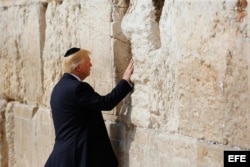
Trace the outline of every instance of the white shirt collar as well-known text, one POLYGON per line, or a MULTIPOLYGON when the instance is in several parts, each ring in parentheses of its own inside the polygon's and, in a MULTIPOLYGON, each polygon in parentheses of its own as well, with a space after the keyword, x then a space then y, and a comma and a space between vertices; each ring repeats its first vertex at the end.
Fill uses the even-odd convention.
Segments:
POLYGON ((77 80, 82 81, 78 76, 72 73, 68 73, 71 75, 77 79, 77 80))

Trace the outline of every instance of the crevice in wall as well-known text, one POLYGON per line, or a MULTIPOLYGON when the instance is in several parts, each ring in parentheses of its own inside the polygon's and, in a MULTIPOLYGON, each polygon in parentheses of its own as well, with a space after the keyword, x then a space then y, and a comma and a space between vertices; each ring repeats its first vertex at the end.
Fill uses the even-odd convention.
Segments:
POLYGON ((156 21, 159 22, 160 20, 161 15, 162 13, 162 9, 164 5, 164 1, 166 0, 153 0, 153 3, 155 7, 155 11, 156 21))
MULTIPOLYGON (((113 61, 114 61, 112 66, 116 68, 112 69, 115 71, 113 74, 112 78, 114 78, 115 83, 119 81, 122 77, 124 71, 129 61, 132 56, 130 52, 131 50, 131 46, 130 42, 126 39, 123 33, 121 28, 121 24, 122 20, 128 9, 130 4, 130 0, 124 0, 122 1, 114 1, 110 4, 111 6, 111 10, 110 19, 112 30, 110 36, 111 34, 111 46, 112 52, 111 50, 113 61), (123 54, 126 53, 128 54, 123 54)), ((119 111, 120 111, 123 104, 119 103, 116 107, 113 114, 117 116, 119 111)))
POLYGON ((3 167, 8 167, 9 165, 9 153, 7 135, 8 131, 7 130, 7 125, 8 121, 5 120, 7 120, 6 117, 7 110, 6 110, 8 102, 9 102, 4 96, 1 100, 0 105, 0 143, 1 141, 0 148, 0 166, 3 167))
POLYGON ((40 26, 39 29, 40 27, 39 33, 40 31, 40 54, 41 70, 41 75, 42 89, 43 93, 44 91, 44 62, 43 55, 45 43, 46 35, 46 14, 48 3, 43 3, 41 7, 40 8, 40 14, 39 18, 40 18, 39 22, 40 26))
POLYGON ((0 124, 1 130, 0 128, 1 132, 1 155, 2 155, 0 164, 1 164, 2 167, 8 167, 8 162, 9 160, 8 155, 9 155, 7 139, 6 132, 6 121, 5 114, 6 112, 4 111, 2 112, 1 113, 1 119, 0 124))

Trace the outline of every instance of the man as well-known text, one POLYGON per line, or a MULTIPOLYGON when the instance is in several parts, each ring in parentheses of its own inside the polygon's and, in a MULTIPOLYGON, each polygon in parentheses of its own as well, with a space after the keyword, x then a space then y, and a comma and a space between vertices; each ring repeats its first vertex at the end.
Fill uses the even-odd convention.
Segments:
POLYGON ((82 82, 90 73, 90 69, 92 65, 89 57, 90 51, 78 48, 71 48, 65 54, 63 62, 63 71, 65 72, 59 82, 55 86, 52 92, 50 104, 51 104, 53 122, 54 124, 56 136, 55 142, 53 150, 44 167, 118 167, 118 162, 113 151, 101 112, 103 110, 111 110, 133 89, 130 82, 130 78, 133 72, 133 61, 130 62, 123 76, 123 78, 109 94, 102 96, 95 92, 93 88, 86 82, 82 82))

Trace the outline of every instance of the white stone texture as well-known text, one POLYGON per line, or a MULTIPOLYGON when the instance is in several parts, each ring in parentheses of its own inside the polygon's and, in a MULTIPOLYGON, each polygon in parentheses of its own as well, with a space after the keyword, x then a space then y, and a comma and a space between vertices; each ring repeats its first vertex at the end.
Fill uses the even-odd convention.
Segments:
POLYGON ((132 79, 135 84, 134 91, 115 110, 104 116, 110 137, 114 148, 122 167, 171 167, 194 166, 201 167, 212 166, 219 167, 223 165, 223 151, 231 149, 241 150, 250 149, 249 141, 250 135, 250 102, 249 98, 250 90, 250 57, 250 4, 246 9, 247 16, 238 22, 239 13, 235 9, 236 1, 194 0, 165 0, 159 23, 156 17, 156 8, 152 0, 78 0, 74 1, 66 0, 0 0, 0 27, 2 31, 0 35, 0 113, 1 137, 0 146, 0 166, 23 167, 43 166, 53 146, 54 138, 54 132, 49 105, 51 90, 62 75, 61 66, 61 60, 66 50, 71 47, 82 47, 92 51, 91 59, 93 65, 91 75, 87 80, 100 94, 106 94, 122 76, 123 72, 132 56, 135 62, 135 67, 132 79))
POLYGON ((7 7, 11 6, 24 5, 28 5, 32 4, 43 3, 45 4, 49 2, 61 2, 64 0, 1 0, 0 3, 0 7, 7 7))
POLYGON ((40 13, 44 11, 44 6, 40 4, 36 4, 28 6, 14 6, 7 8, 2 8, 0 14, 1 21, 6 24, 0 24, 1 28, 5 32, 0 34, 0 57, 1 59, 0 64, 2 68, 0 70, 2 76, 0 79, 1 88, 0 89, 0 94, 6 98, 9 99, 30 103, 39 103, 43 94, 42 84, 43 80, 42 69, 42 64, 41 57, 42 49, 41 39, 42 33, 41 31, 43 22, 40 13))
POLYGON ((235 148, 223 145, 219 145, 203 140, 197 140, 197 139, 171 133, 157 129, 148 129, 137 127, 131 127, 129 128, 123 124, 111 124, 107 127, 112 129, 111 137, 114 147, 117 152, 118 158, 120 163, 122 167, 138 166, 138 167, 142 166, 169 167, 181 167, 185 166, 200 167, 206 167, 210 166, 219 167, 223 166, 223 150, 239 150, 239 148, 235 148))
POLYGON ((12 102, 8 104, 6 111, 6 132, 8 144, 8 148, 9 160, 8 164, 13 167, 36 166, 43 166, 49 155, 52 149, 54 140, 54 129, 53 124, 51 118, 50 109, 40 108, 36 106, 27 105, 16 102, 12 102))
POLYGON ((174 1, 166 1, 162 12, 162 16, 159 25, 154 20, 152 7, 152 3, 138 0, 132 0, 129 9, 122 22, 122 26, 124 33, 131 41, 132 53, 135 60, 135 71, 133 78, 135 85, 135 90, 132 96, 132 108, 131 120, 134 125, 149 128, 157 128, 164 129, 170 132, 183 134, 191 137, 204 139, 224 144, 234 145, 249 148, 250 146, 246 139, 250 137, 248 132, 250 128, 249 107, 249 93, 248 89, 249 83, 248 56, 250 47, 247 17, 241 23, 236 20, 237 14, 234 10, 235 1, 184 1, 180 0, 174 1), (157 24, 160 30, 160 37, 158 33, 157 24))
POLYGON ((131 118, 132 122, 138 126, 147 127, 151 127, 150 114, 150 110, 148 110, 152 101, 150 95, 153 90, 150 80, 155 80, 150 69, 152 66, 152 59, 155 59, 155 54, 151 54, 160 47, 159 25, 155 20, 155 12, 154 7, 152 1, 140 1, 132 0, 130 2, 130 6, 122 22, 122 27, 123 31, 126 36, 131 42, 132 52, 135 63, 135 68, 133 78, 134 83, 135 81, 135 90, 132 96, 132 101, 133 111, 131 114, 131 118))

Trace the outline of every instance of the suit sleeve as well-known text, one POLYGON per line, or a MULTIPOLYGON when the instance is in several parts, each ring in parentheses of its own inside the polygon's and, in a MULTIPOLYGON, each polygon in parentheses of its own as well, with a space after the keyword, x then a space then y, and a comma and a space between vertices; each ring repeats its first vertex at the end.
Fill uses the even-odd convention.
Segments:
POLYGON ((89 111, 111 110, 112 109, 129 93, 133 88, 126 80, 121 80, 111 92, 104 96, 102 96, 95 92, 93 88, 88 84, 84 82, 81 83, 78 87, 76 91, 76 96, 78 100, 78 104, 85 109, 86 109, 89 111))

